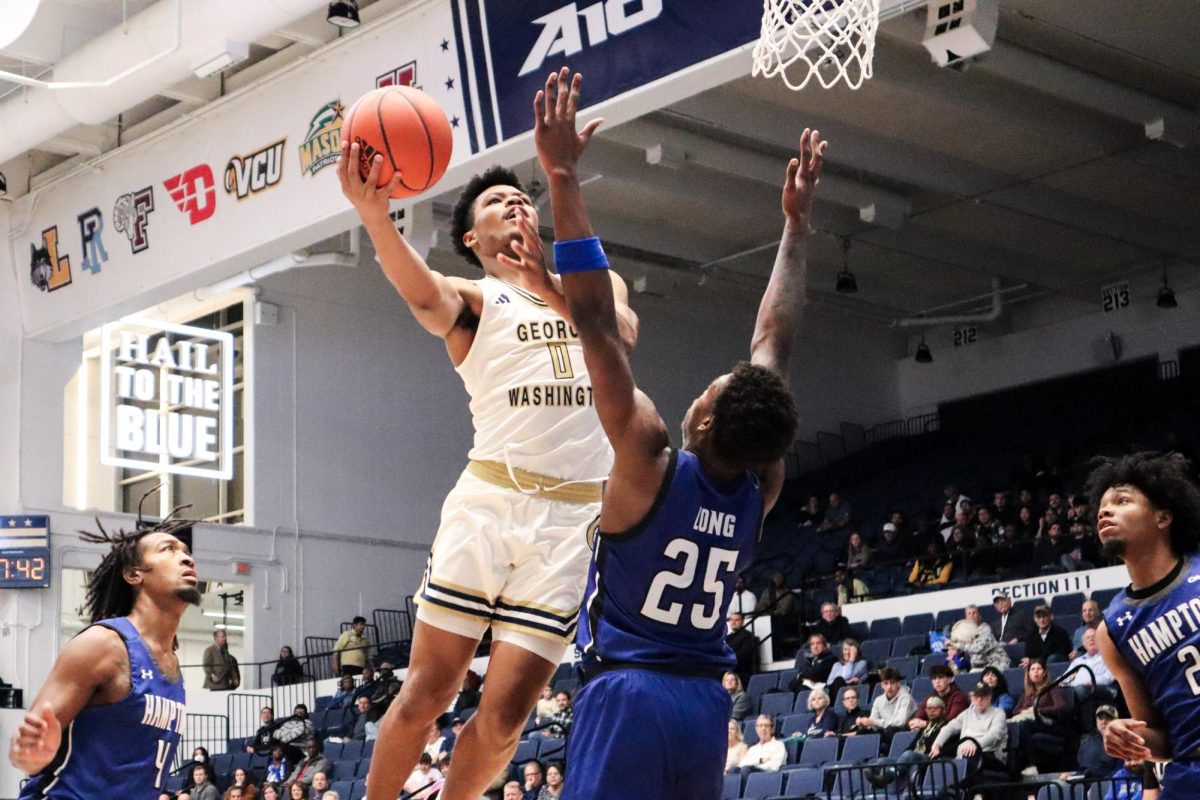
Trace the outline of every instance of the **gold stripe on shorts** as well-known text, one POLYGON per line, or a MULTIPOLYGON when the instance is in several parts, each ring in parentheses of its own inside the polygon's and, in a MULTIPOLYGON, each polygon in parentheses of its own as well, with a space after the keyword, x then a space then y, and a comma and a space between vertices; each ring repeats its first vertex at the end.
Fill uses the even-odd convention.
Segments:
POLYGON ((514 467, 512 473, 518 483, 514 483, 510 476, 508 466, 503 463, 494 461, 470 460, 466 470, 477 478, 496 486, 521 492, 530 496, 570 503, 583 505, 601 502, 602 496, 602 486, 598 483, 569 483, 564 486, 558 486, 563 480, 522 470, 514 467), (529 491, 536 488, 536 492, 529 491))

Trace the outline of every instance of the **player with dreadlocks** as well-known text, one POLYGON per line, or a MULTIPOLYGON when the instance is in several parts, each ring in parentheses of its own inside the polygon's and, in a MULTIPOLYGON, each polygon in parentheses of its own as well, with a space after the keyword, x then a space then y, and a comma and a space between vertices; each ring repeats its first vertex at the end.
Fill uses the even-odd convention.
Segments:
POLYGON ((189 548, 173 534, 189 523, 177 519, 178 509, 157 525, 143 524, 140 512, 135 532, 110 534, 100 526, 100 534, 81 533, 85 541, 112 545, 91 578, 85 600, 91 624, 65 645, 32 706, 10 741, 10 763, 33 777, 21 789, 20 800, 89 800, 102 797, 155 800, 170 769, 183 727, 185 694, 176 650, 176 633, 186 606, 200 604, 198 582, 189 548))
POLYGON ((1106 557, 1124 559, 1131 583, 1113 599, 1098 630, 1098 645, 1104 661, 1119 682, 1132 719, 1114 720, 1104 732, 1105 749, 1113 758, 1167 761, 1162 784, 1162 800, 1200 797, 1200 556, 1200 487, 1190 478, 1188 461, 1178 454, 1141 453, 1100 461, 1088 480, 1087 491, 1098 512, 1098 533, 1106 557))

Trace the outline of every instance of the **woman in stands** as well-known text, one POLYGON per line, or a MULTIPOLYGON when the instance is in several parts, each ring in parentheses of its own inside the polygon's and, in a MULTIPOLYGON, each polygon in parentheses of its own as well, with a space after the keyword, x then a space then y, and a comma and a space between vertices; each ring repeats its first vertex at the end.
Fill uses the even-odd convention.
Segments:
POLYGON ((264 783, 262 790, 262 800, 281 800, 278 785, 274 783, 264 783))
POLYGON ((309 800, 308 794, 309 793, 305 786, 299 781, 295 781, 289 785, 288 796, 289 800, 309 800))
POLYGON ((242 789, 242 800, 255 800, 258 792, 257 788, 244 768, 239 767, 234 770, 232 787, 238 787, 242 789))
POLYGON ((725 772, 731 774, 740 774, 740 763, 749 748, 744 741, 741 727, 737 721, 731 719, 728 725, 727 758, 725 772))
POLYGON ((873 554, 872 548, 864 542, 860 532, 854 531, 850 536, 847 552, 846 566, 849 570, 866 569, 871 565, 873 554))
POLYGON ((993 688, 993 705, 1003 710, 1006 716, 1011 716, 1017 700, 1011 695, 1004 673, 995 667, 989 666, 984 669, 980 680, 993 688))
POLYGON ((547 765, 545 776, 545 782, 538 795, 537 800, 561 800, 565 773, 564 764, 560 761, 552 761, 547 765))
POLYGON ((848 638, 842 641, 840 661, 832 667, 826 685, 826 690, 831 693, 836 693, 843 685, 857 685, 866 679, 868 668, 866 660, 861 657, 859 643, 854 639, 848 638))
POLYGON ((346 675, 341 677, 339 681, 338 689, 327 708, 332 709, 350 708, 354 706, 356 689, 353 676, 346 675))
POLYGON ((1052 682, 1044 660, 1036 657, 1027 664, 1024 682, 1024 693, 1014 709, 1010 720, 1019 723, 1018 739, 1021 753, 1022 768, 1036 772, 1036 749, 1033 734, 1044 734, 1064 738, 1054 726, 1064 720, 1069 712, 1068 702, 1062 689, 1057 686, 1051 687, 1052 682), (1038 710, 1035 715, 1035 702, 1038 710))
POLYGON ((732 705, 731 719, 740 722, 750 713, 750 700, 743 687, 740 677, 734 672, 730 671, 725 673, 722 679, 723 687, 730 693, 732 705))
POLYGON ((840 725, 840 720, 835 712, 830 707, 831 703, 829 695, 823 689, 815 689, 811 692, 808 702, 808 707, 810 711, 814 712, 815 716, 805 735, 811 738, 837 735, 840 725))
POLYGON ((291 685, 299 682, 304 678, 303 667, 295 656, 290 646, 282 646, 279 655, 272 678, 273 685, 278 686, 291 685))

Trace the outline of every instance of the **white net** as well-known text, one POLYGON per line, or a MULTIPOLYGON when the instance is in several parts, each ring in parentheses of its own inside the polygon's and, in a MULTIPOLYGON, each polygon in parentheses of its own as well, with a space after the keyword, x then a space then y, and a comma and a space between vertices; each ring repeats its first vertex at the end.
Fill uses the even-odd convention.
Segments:
POLYGON ((800 90, 814 77, 826 90, 841 81, 854 90, 872 76, 872 60, 880 13, 880 0, 765 0, 761 36, 754 50, 754 74, 770 78, 779 75, 791 90, 800 90))

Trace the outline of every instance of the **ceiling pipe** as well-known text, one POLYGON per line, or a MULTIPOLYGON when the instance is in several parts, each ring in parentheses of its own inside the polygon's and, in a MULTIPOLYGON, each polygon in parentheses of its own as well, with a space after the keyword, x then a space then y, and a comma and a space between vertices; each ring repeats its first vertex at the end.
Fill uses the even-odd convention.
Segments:
MULTIPOLYGON (((993 277, 991 283, 992 287, 990 311, 972 315, 945 316, 937 317, 922 316, 898 319, 892 323, 893 327, 928 327, 945 324, 961 324, 993 322, 1000 318, 1003 310, 1003 296, 1004 290, 1000 290, 1000 279, 993 277)), ((1025 287, 1012 287, 1009 291, 1025 287)), ((970 298, 967 302, 978 298, 970 298)))
POLYGON ((228 40, 252 42, 325 5, 327 0, 162 0, 68 55, 54 67, 53 82, 87 82, 97 75, 125 76, 113 84, 84 89, 33 88, 15 93, 0 105, 0 162, 7 161, 80 124, 97 125, 193 76, 193 70, 228 40), (180 46, 164 51, 162 43, 174 40, 176 30, 182 30, 180 46))
POLYGON ((258 282, 270 276, 298 267, 326 267, 330 266, 353 267, 358 265, 361 248, 361 229, 356 226, 349 230, 349 250, 345 252, 312 253, 306 249, 294 251, 211 285, 193 291, 193 296, 196 300, 201 301, 224 294, 246 285, 258 282))

